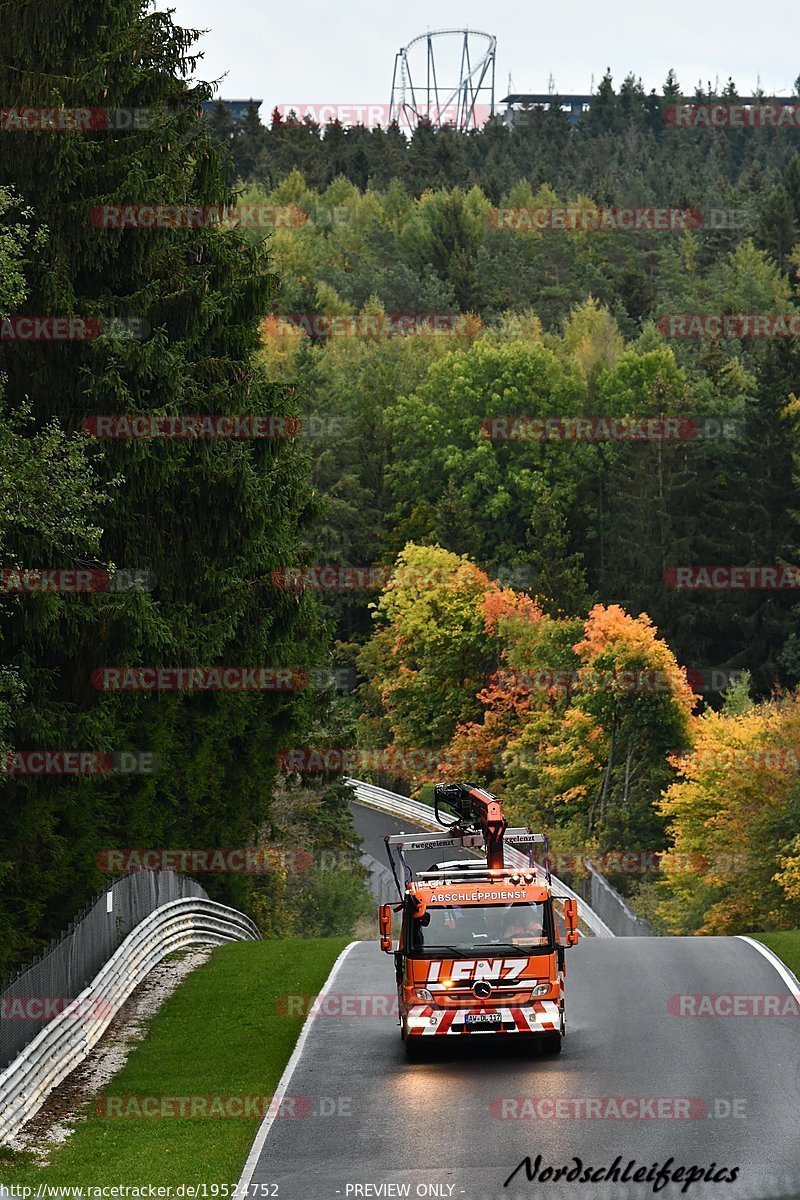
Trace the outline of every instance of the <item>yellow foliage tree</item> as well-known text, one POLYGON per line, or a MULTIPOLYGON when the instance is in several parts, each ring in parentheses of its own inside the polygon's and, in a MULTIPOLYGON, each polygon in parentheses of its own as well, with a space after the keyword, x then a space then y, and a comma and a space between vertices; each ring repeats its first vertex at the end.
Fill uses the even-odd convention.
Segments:
POLYGON ((727 934, 796 927, 800 921, 800 779, 800 692, 752 707, 744 713, 708 712, 693 721, 693 750, 677 762, 681 776, 665 793, 660 807, 668 821, 674 846, 663 862, 666 896, 657 911, 671 933, 727 934))

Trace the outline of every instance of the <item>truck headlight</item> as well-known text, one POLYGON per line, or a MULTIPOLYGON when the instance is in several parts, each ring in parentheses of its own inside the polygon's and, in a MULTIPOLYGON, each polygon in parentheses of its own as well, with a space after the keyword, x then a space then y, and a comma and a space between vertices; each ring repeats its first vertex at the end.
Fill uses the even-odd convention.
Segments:
POLYGON ((532 990, 532 996, 536 997, 544 995, 550 990, 551 984, 548 982, 544 982, 536 985, 532 990))
POLYGON ((417 988, 415 991, 416 996, 420 999, 427 1002, 433 1002, 433 996, 429 989, 425 988, 417 988))

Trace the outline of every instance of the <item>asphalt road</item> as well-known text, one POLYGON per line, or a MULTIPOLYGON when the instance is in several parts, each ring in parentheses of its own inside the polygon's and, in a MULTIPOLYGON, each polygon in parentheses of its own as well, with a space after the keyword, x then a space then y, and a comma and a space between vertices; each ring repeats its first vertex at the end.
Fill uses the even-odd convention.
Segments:
MULTIPOLYGON (((746 942, 731 938, 590 938, 567 952, 567 1036, 561 1056, 546 1058, 513 1042, 505 1048, 489 1041, 439 1045, 430 1061, 407 1063, 396 1022, 382 998, 394 994, 393 962, 371 942, 358 943, 344 958, 329 993, 366 998, 350 1002, 352 1015, 318 1016, 311 1025, 286 1092, 308 1116, 280 1116, 271 1123, 251 1183, 277 1185, 277 1200, 343 1200, 347 1197, 434 1196, 465 1200, 584 1197, 588 1200, 633 1197, 771 1198, 800 1196, 800 1019, 789 1017, 679 1016, 673 995, 725 994, 787 995, 787 987, 774 967, 746 942), (532 1165, 541 1154, 540 1175, 548 1167, 609 1168, 619 1155, 621 1171, 672 1161, 671 1168, 739 1169, 735 1183, 671 1182, 655 1193, 653 1183, 528 1182, 524 1166, 505 1187, 504 1182, 528 1155, 532 1165)), ((357 815, 368 853, 399 823, 364 809, 357 815)))

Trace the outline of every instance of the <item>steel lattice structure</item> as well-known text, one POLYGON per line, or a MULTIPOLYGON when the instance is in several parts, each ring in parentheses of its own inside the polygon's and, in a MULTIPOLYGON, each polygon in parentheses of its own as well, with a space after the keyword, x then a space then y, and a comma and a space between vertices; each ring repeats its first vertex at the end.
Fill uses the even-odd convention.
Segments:
POLYGON ((427 33, 415 38, 397 53, 394 67, 390 108, 390 119, 413 132, 421 121, 429 120, 435 129, 449 124, 460 131, 481 127, 481 109, 488 109, 487 115, 494 115, 496 37, 487 33, 465 29, 446 29, 427 33), (461 38, 459 79, 455 87, 452 79, 445 85, 440 85, 437 77, 436 46, 442 46, 438 39, 461 38), (479 104, 479 98, 489 92, 489 103, 479 104), (418 83, 412 76, 412 66, 416 67, 418 83), (424 43, 425 63, 420 62, 424 43))

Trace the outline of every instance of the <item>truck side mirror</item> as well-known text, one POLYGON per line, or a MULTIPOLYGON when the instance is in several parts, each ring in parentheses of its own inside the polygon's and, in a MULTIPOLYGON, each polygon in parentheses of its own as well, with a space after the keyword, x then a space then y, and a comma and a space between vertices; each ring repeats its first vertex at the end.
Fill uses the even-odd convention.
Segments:
POLYGON ((380 949, 385 952, 390 953, 392 949, 392 940, 391 936, 392 924, 392 906, 388 904, 379 905, 379 919, 380 949))
POLYGON ((577 900, 573 898, 567 898, 564 902, 564 913, 567 933, 566 934, 566 943, 568 947, 575 946, 578 942, 579 938, 578 929, 578 909, 577 900))

